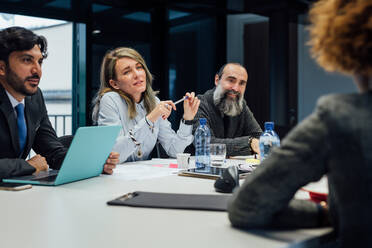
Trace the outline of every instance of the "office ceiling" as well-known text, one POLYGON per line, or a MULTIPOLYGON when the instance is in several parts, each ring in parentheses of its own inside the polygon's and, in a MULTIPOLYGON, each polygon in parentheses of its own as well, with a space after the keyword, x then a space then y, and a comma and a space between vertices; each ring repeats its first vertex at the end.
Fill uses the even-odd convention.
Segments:
POLYGON ((124 18, 145 22, 149 20, 146 14, 155 9, 164 8, 170 10, 170 15, 169 19, 171 22, 182 17, 185 21, 200 17, 200 15, 213 16, 231 14, 251 13, 269 16, 271 12, 279 11, 285 11, 293 17, 306 12, 310 4, 316 0, 219 0, 149 0, 143 1, 121 0, 0 0, 0 12, 12 13, 45 17, 50 18, 62 19, 70 21, 89 22, 93 18, 124 18))

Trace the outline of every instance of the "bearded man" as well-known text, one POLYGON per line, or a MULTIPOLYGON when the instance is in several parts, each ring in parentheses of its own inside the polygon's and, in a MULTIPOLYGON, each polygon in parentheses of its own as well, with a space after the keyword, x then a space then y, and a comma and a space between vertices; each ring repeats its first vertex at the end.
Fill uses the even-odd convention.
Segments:
MULTIPOLYGON (((226 144, 227 156, 247 155, 259 153, 258 138, 262 133, 261 129, 247 105, 244 99, 244 94, 248 78, 248 74, 245 68, 241 65, 237 63, 229 63, 222 66, 215 76, 215 83, 216 87, 207 91, 202 95, 197 95, 201 102, 195 119, 203 118, 207 118, 207 124, 211 132, 211 143, 222 143, 226 144)), ((199 122, 195 122, 193 127, 194 133, 199 124, 199 122)))

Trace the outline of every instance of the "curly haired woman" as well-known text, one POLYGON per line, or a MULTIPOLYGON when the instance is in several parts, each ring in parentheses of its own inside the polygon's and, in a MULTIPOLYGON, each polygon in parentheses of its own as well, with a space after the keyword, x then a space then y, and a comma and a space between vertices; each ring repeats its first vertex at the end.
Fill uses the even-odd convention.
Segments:
POLYGON ((372 133, 371 129, 372 125, 372 0, 321 0, 314 4, 310 11, 310 42, 312 55, 322 67, 328 71, 337 71, 352 76, 360 93, 350 94, 334 94, 319 98, 315 112, 291 131, 283 141, 281 147, 275 150, 271 154, 234 195, 229 207, 229 217, 232 224, 237 227, 246 228, 284 227, 294 228, 305 227, 333 226, 337 239, 333 244, 338 247, 372 247, 372 133), (323 206, 310 201, 292 199, 297 190, 308 183, 318 180, 327 174, 329 187, 328 206, 323 206))

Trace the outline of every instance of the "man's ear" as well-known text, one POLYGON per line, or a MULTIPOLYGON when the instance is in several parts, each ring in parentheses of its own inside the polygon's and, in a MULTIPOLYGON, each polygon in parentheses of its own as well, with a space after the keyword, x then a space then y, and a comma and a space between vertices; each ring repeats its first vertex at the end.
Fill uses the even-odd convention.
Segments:
POLYGON ((6 66, 5 61, 1 60, 0 61, 0 76, 5 76, 6 74, 6 66))
POLYGON ((111 86, 112 88, 113 86, 113 88, 118 90, 119 89, 119 85, 118 87, 117 82, 111 79, 110 78, 109 83, 111 86))
POLYGON ((219 77, 217 73, 215 76, 215 85, 217 86, 219 81, 219 77))

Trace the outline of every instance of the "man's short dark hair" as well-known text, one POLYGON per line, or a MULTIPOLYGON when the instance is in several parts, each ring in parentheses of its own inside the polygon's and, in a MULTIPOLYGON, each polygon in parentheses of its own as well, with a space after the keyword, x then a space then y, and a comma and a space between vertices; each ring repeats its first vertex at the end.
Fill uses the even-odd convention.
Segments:
POLYGON ((47 42, 45 37, 37 35, 30 30, 20 27, 10 27, 0 31, 0 60, 4 61, 8 63, 9 56, 11 52, 18 51, 26 51, 32 49, 35 45, 39 46, 43 58, 47 58, 47 42))
POLYGON ((240 63, 232 62, 228 63, 227 63, 222 66, 216 74, 217 74, 220 80, 222 76, 225 68, 226 66, 231 64, 240 66, 244 68, 240 63))

